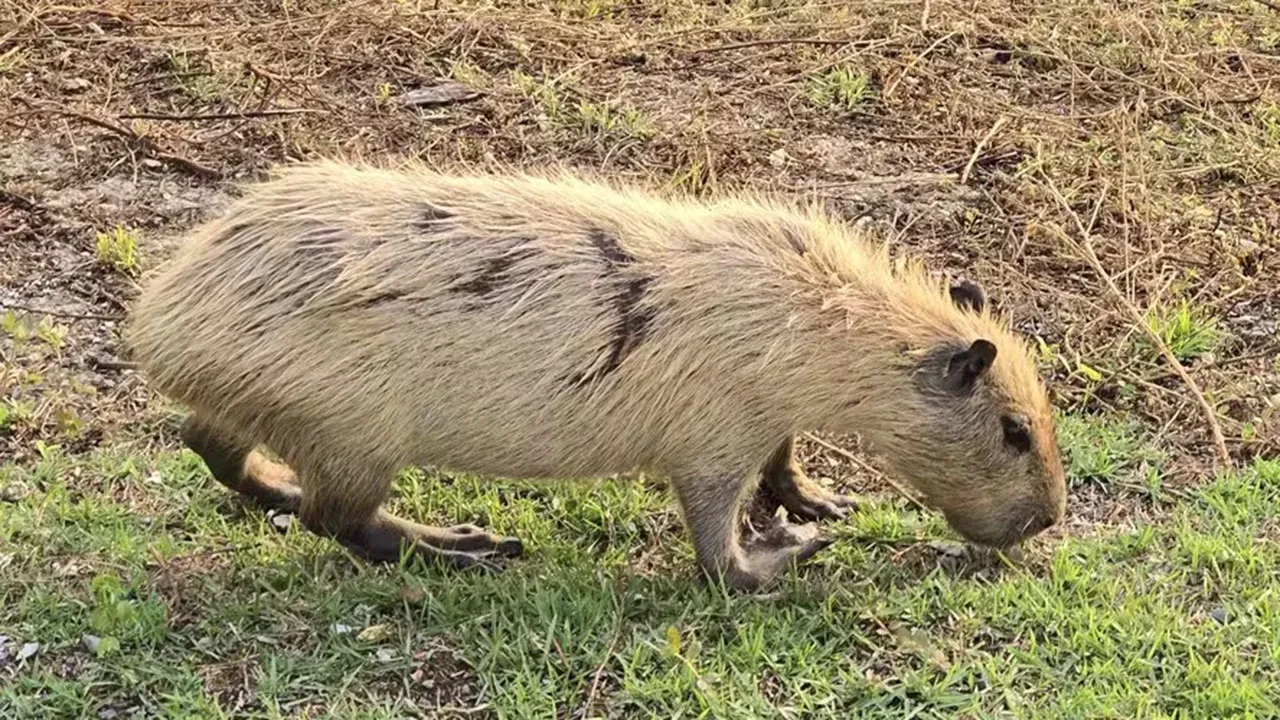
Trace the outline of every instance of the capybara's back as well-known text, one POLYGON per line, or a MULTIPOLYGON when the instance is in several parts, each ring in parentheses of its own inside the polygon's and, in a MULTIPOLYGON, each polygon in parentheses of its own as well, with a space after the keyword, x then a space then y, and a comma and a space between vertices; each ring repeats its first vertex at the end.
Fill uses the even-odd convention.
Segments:
POLYGON ((736 539, 736 510, 761 468, 795 464, 770 455, 800 429, 861 431, 943 508, 959 530, 980 540, 1012 541, 1039 530, 1061 515, 1061 480, 1044 391, 1020 342, 983 309, 959 305, 915 268, 895 276, 885 257, 818 214, 743 199, 702 206, 562 176, 454 176, 425 171, 395 172, 324 163, 292 169, 239 200, 223 217, 201 227, 145 290, 133 313, 126 341, 155 387, 192 409, 183 435, 221 481, 268 504, 299 511, 305 524, 373 558, 393 558, 405 547, 465 563, 519 550, 518 542, 473 528, 431 529, 381 512, 394 471, 412 463, 496 476, 588 478, 643 468, 671 476, 704 566, 740 585, 755 585, 824 543, 811 531, 769 550, 747 555, 736 539), (956 465, 939 480, 920 480, 914 462, 956 465), (292 471, 250 451, 261 441, 281 455, 292 471), (976 501, 961 491, 976 484, 1003 501, 976 501), (931 447, 908 447, 904 431, 931 447), (980 417, 989 427, 955 427, 980 417))

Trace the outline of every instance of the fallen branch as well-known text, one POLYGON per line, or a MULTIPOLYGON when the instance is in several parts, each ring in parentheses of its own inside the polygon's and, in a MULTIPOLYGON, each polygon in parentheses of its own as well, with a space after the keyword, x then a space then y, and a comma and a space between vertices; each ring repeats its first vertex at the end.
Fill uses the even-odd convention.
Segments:
POLYGON ((32 314, 43 315, 78 320, 120 321, 125 319, 125 315, 110 315, 64 311, 40 308, 12 302, 0 302, 0 309, 8 309, 21 311, 32 314))
POLYGON ((613 635, 602 660, 595 670, 592 682, 588 691, 580 717, 585 720, 591 717, 591 711, 597 696, 602 675, 605 668, 614 653, 622 631, 625 612, 626 596, 620 580, 618 589, 619 601, 618 616, 613 635))
MULTIPOLYGON (((1093 218, 1087 226, 1050 179, 1042 173, 1047 188, 1071 218, 1082 239, 1078 242, 1060 229, 1054 228, 1064 242, 1085 260, 1104 283, 1114 301, 1129 317, 1134 326, 1140 329, 1158 349, 1173 371, 1184 384, 1200 406, 1214 443, 1221 469, 1230 469, 1233 464, 1215 411, 1198 385, 1160 336, 1151 327, 1137 307, 1127 298, 1104 268, 1092 247, 1091 234, 1093 218)), ((1105 185, 1103 195, 1099 197, 1093 217, 1095 218, 1105 196, 1105 185)))
POLYGON ((973 153, 964 167, 959 180, 960 185, 967 184, 970 174, 982 151, 998 131, 1008 120, 1008 116, 1000 116, 975 147, 973 153))
POLYGON ((219 180, 223 174, 219 171, 184 157, 162 151, 155 141, 132 130, 108 120, 66 109, 42 107, 35 111, 59 115, 83 121, 122 136, 145 155, 195 174, 219 180))
POLYGON ((134 113, 117 115, 117 118, 123 120, 135 119, 169 121, 215 121, 304 114, 325 113, 323 110, 307 108, 278 108, 253 111, 181 115, 175 114, 151 113, 134 113))
POLYGON ((805 437, 819 445, 846 458, 864 470, 884 481, 896 490, 911 503, 921 510, 927 510, 926 506, 911 492, 899 483, 876 469, 854 454, 843 448, 828 442, 810 433, 805 433, 805 437))
POLYGON ((789 38, 775 38, 741 42, 694 49, 690 50, 690 55, 698 55, 754 47, 767 46, 796 45, 839 46, 865 44, 869 42, 847 39, 789 38))
POLYGON ((106 370, 136 370, 140 367, 140 363, 131 361, 118 360, 110 358, 94 356, 88 358, 89 363, 97 369, 106 370))

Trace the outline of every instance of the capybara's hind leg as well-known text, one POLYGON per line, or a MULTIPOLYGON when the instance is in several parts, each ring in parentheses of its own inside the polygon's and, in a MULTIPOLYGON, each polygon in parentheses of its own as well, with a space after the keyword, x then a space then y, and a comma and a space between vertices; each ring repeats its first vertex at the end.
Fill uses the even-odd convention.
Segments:
POLYGON ((224 485, 268 508, 291 513, 297 513, 301 505, 302 493, 291 471, 285 466, 275 463, 253 450, 253 444, 236 437, 193 415, 185 420, 180 431, 182 441, 203 459, 213 477, 224 485))
POLYGON ((455 567, 492 566, 497 558, 519 556, 523 549, 517 538, 499 536, 469 525, 445 528, 420 525, 391 514, 381 508, 389 490, 393 473, 346 474, 340 481, 333 469, 304 473, 302 483, 305 488, 300 516, 304 526, 316 533, 333 538, 363 558, 378 562, 398 562, 406 550, 426 560, 443 562, 455 567))
POLYGON ((794 439, 789 437, 773 453, 764 468, 760 491, 774 502, 770 507, 775 508, 780 505, 786 509, 790 515, 800 520, 843 519, 847 513, 846 509, 855 505, 856 501, 852 498, 829 491, 807 477, 796 459, 794 439))

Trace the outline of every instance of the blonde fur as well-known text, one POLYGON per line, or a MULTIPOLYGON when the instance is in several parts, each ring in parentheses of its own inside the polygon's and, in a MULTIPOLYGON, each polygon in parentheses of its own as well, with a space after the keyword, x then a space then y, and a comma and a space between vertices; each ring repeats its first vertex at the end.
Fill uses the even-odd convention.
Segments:
POLYGON ((671 476, 686 516, 721 515, 716 529, 693 532, 703 565, 732 573, 748 564, 736 536, 736 512, 774 448, 801 430, 858 432, 967 536, 992 543, 1017 539, 1062 515, 1064 487, 1047 398, 1024 343, 990 312, 965 312, 916 262, 893 266, 887 253, 816 210, 755 198, 730 198, 702 204, 567 175, 447 175, 421 170, 392 171, 327 162, 292 168, 238 200, 226 214, 198 229, 137 302, 125 339, 155 387, 185 404, 210 427, 248 444, 265 441, 298 472, 305 518, 309 495, 326 496, 310 511, 332 527, 378 511, 396 468, 427 464, 491 476, 591 478, 641 469, 671 476), (971 396, 941 400, 926 389, 940 348, 963 349, 979 338, 995 344, 998 356, 971 396), (1002 444, 1000 417, 1011 412, 1028 420, 1036 451, 1018 456, 1002 444))

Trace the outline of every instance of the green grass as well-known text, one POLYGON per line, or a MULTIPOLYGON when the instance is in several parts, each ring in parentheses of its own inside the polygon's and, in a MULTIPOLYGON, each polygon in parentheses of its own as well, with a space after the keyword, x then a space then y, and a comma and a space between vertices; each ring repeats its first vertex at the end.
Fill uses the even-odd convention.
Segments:
POLYGON ((523 95, 537 107, 549 125, 576 134, 603 140, 646 140, 657 134, 657 126, 639 110, 611 101, 594 101, 582 97, 565 83, 536 78, 516 71, 513 75, 513 81, 523 95))
POLYGON ((96 233, 95 242, 95 256, 99 263, 127 275, 136 275, 140 269, 140 258, 138 250, 138 238, 136 232, 122 225, 118 225, 108 231, 96 233))
POLYGON ((1140 489, 1154 496, 1158 494, 1161 453, 1143 439, 1136 424, 1111 416, 1064 415, 1057 420, 1058 439, 1063 450, 1067 473, 1073 486, 1089 483, 1140 489))
POLYGON ((852 111, 869 102, 873 96, 869 75, 865 73, 857 71, 849 67, 841 65, 811 76, 808 80, 808 96, 817 107, 848 111, 852 111))
MULTIPOLYGON (((32 490, 0 515, 0 634, 8 637, 9 660, 0 660, 0 717, 94 717, 107 711, 173 718, 391 717, 571 717, 589 702, 594 717, 1264 717, 1279 711, 1270 689, 1280 680, 1280 548, 1274 541, 1280 509, 1280 463, 1264 461, 1198 489, 1157 524, 1042 544, 1021 567, 970 561, 947 567, 930 556, 931 542, 949 537, 939 518, 891 501, 868 504, 832 529, 837 544, 769 593, 737 596, 693 580, 690 552, 664 489, 646 484, 607 483, 593 487, 482 481, 407 471, 398 483, 397 510, 437 523, 475 522, 524 537, 530 554, 496 575, 417 567, 377 568, 352 560, 331 544, 294 528, 282 534, 259 512, 231 498, 187 451, 129 454, 122 449, 73 458, 47 447, 42 460, 28 467, 0 466, 0 486, 19 481, 32 490), (11 658, 27 642, 40 642, 40 652, 17 666, 11 658)), ((1074 472, 1108 465, 1072 458, 1074 472)))
MULTIPOLYGON (((1184 300, 1177 305, 1157 308, 1148 313, 1148 325, 1178 359, 1182 361, 1192 360, 1213 351, 1221 341, 1221 334, 1216 319, 1201 309, 1184 300)), ((1153 357, 1156 353, 1145 336, 1141 341, 1153 357)))

